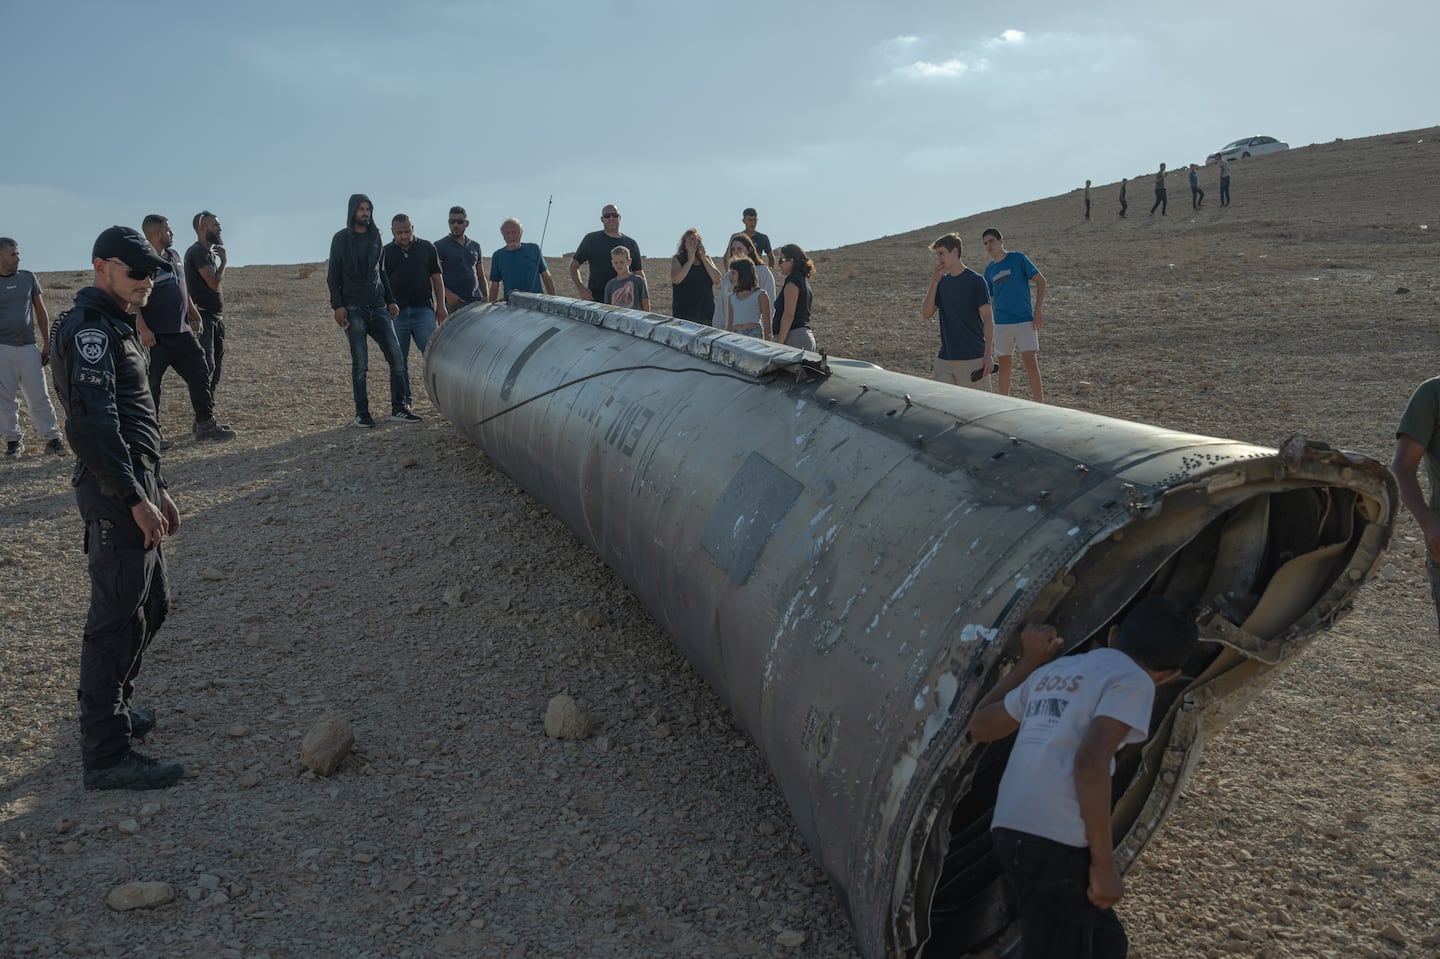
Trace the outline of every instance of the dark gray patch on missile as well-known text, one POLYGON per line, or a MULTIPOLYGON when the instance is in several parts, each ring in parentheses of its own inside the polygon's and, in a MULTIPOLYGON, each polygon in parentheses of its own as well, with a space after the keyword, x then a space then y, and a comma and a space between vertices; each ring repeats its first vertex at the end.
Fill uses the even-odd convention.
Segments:
POLYGON ((516 359, 510 368, 502 387, 500 395, 501 399, 505 401, 509 400, 522 369, 539 348, 551 338, 560 332, 560 327, 556 326, 546 330, 532 341, 516 359))
POLYGON ((776 525, 799 497, 804 485, 757 453, 752 452, 737 470, 709 515, 701 540, 703 548, 737 585, 745 584, 776 525))

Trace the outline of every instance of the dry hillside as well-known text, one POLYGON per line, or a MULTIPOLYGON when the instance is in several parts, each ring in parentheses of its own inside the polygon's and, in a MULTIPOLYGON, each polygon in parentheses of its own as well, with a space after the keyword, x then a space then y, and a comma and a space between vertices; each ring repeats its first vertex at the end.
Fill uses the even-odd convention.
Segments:
MULTIPOLYGON (((218 409, 241 436, 223 447, 182 441, 164 462, 185 525, 168 544, 175 607, 146 664, 139 698, 162 714, 147 750, 185 762, 190 774, 175 789, 143 795, 81 791, 74 690, 87 584, 66 462, 32 452, 0 467, 0 630, 5 681, 0 713, 0 955, 133 957, 854 956, 848 932, 823 875, 801 844, 759 755, 615 576, 417 397, 422 426, 353 430, 346 347, 329 316, 322 267, 237 268, 227 278, 231 351, 218 409), (349 718, 358 752, 328 780, 301 773, 297 743, 325 709, 349 718), (568 690, 597 720, 595 738, 564 744, 546 739, 539 718, 550 696, 568 690), (132 879, 171 883, 177 900, 152 911, 111 912, 106 893, 132 879), (587 609, 604 614, 598 629, 576 624, 587 609)), ((1149 163, 1136 168, 1128 220, 1114 216, 1115 184, 1095 186, 1095 220, 1083 222, 1078 192, 818 254, 816 334, 829 351, 928 376, 937 332, 918 318, 936 234, 957 228, 978 267, 980 229, 996 225, 1044 271, 1049 283, 1042 363, 1051 400, 1095 412, 1274 445, 1295 430, 1389 461, 1395 422, 1413 386, 1437 371, 1440 128, 1316 146, 1234 163, 1233 207, 1219 210, 1214 167, 1204 171, 1207 206, 1192 216, 1182 175, 1172 178, 1170 216, 1149 218, 1149 163)), ((1212 744, 1179 809, 1132 876, 1122 909, 1138 959, 1440 955, 1440 650, 1415 524, 1403 516, 1390 562, 1346 618, 1212 744)), ((162 401, 162 421, 177 429, 190 421, 183 385, 172 375, 162 401)), ((53 315, 88 278, 81 273, 43 275, 53 315)), ((383 362, 372 349, 372 406, 385 411, 383 362)), ((665 310, 669 284, 656 282, 653 306, 665 310)), ((957 195, 954 208, 983 206, 983 197, 957 195)), ((648 249, 667 245, 628 223, 648 249)))

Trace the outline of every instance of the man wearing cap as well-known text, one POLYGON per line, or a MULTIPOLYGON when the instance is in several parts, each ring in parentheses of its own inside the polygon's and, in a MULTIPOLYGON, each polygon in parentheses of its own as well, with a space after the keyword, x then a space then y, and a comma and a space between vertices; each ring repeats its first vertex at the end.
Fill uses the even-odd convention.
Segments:
MULTIPOLYGON (((173 247, 174 235, 167 218, 158 214, 148 214, 141 223, 148 243, 172 266, 156 279, 148 303, 139 309, 137 332, 143 344, 150 350, 148 378, 153 399, 158 412, 164 373, 173 366, 186 384, 194 417, 193 434, 196 440, 224 441, 234 439, 235 432, 215 421, 210 367, 194 331, 202 328, 203 320, 189 295, 180 255, 173 247)), ((171 445, 162 440, 162 450, 171 445)))
POLYGON ((132 737, 143 738, 156 723, 154 710, 133 708, 132 697, 144 650, 157 633, 168 611, 168 591, 162 539, 180 528, 181 517, 159 470, 160 428, 148 382, 146 354, 136 332, 135 312, 148 302, 156 274, 173 269, 136 230, 115 225, 99 235, 92 249, 94 284, 77 293, 73 308, 64 316, 55 334, 56 385, 67 413, 66 432, 78 460, 72 482, 85 528, 84 542, 92 593, 83 636, 78 693, 82 739, 83 783, 86 789, 157 789, 174 785, 185 772, 178 763, 155 760, 131 748, 132 737))
POLYGON ((373 221, 373 205, 365 194, 353 194, 348 203, 347 226, 332 237, 327 278, 335 323, 346 332, 352 361, 352 388, 356 414, 353 425, 371 429, 376 425, 370 413, 366 377, 368 366, 367 336, 378 343, 389 367, 391 422, 417 423, 422 420, 405 404, 405 376, 393 321, 400 313, 383 266, 383 243, 373 221))

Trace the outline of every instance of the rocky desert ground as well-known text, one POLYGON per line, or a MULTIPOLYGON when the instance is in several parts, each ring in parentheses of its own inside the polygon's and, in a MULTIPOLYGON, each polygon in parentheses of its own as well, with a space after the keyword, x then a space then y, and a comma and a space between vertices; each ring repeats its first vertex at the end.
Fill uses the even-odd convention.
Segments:
MULTIPOLYGON (((164 462, 184 526, 167 544, 175 606, 146 663, 139 699, 161 713, 146 750, 187 764, 187 778, 158 793, 87 793, 81 790, 74 688, 88 586, 67 461, 31 452, 0 467, 0 955, 142 957, 854 957, 856 951, 828 883, 799 839, 759 754, 615 575, 417 396, 423 425, 352 429, 347 350, 327 308, 323 264, 235 268, 227 277, 230 350, 218 410, 241 436, 225 446, 181 441, 164 462), (356 750, 333 776, 319 778, 299 764, 300 738, 328 710, 353 727, 356 750), (547 739, 541 721, 547 701, 566 691, 593 716, 594 735, 577 743, 547 739), (168 883, 176 898, 159 908, 112 911, 106 896, 128 882, 168 883)), ((938 335, 919 315, 937 234, 958 229, 971 265, 983 265, 980 230, 996 225, 1044 271, 1050 286, 1041 360, 1051 401, 1095 412, 1274 446, 1294 431, 1389 462, 1396 419, 1415 384, 1439 371, 1440 128, 1311 146, 1234 163, 1233 206, 1219 210, 1214 167, 1203 170, 1208 203, 1192 214, 1182 177, 1173 178, 1169 216, 1147 217, 1152 169, 1201 157, 1136 158, 1128 220, 1115 217, 1116 184, 1097 185, 1090 223, 1075 192, 954 221, 954 212, 986 205, 976 191, 936 198, 935 226, 816 254, 816 336, 829 351, 928 376, 938 335)), ((1440 956, 1440 646, 1415 523, 1403 515, 1388 559, 1355 608, 1211 745, 1177 812, 1135 870, 1121 908, 1137 959, 1440 956)), ((52 315, 64 308, 87 274, 42 274, 52 315)), ((162 398, 162 421, 180 429, 190 420, 183 384, 172 377, 162 398)), ((675 240, 626 223, 646 251, 666 252, 675 240)), ((385 410, 383 363, 372 350, 372 405, 385 410)), ((668 282, 651 286, 657 312, 669 305, 668 282)), ((699 224, 716 248, 727 225, 699 224)), ((774 241, 787 241, 787 223, 765 223, 774 241)))

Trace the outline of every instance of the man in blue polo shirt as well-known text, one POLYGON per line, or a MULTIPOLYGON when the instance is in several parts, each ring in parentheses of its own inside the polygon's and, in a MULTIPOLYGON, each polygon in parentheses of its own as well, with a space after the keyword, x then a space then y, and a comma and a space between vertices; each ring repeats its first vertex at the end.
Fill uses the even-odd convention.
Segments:
POLYGON ((479 244, 465 236, 469 218, 462 206, 451 206, 448 220, 449 234, 434 243, 442 270, 445 304, 451 312, 473 302, 483 302, 487 300, 484 282, 482 251, 479 244))
POLYGON ((983 243, 991 261, 985 266, 984 277, 992 298, 995 328, 995 353, 998 364, 998 393, 1009 395, 1014 350, 1019 349, 1033 399, 1037 403, 1044 403, 1042 382, 1038 364, 1038 333, 1044 326, 1042 307, 1046 287, 1044 277, 1024 253, 1006 251, 1002 235, 996 228, 984 230, 983 243), (1036 287, 1033 308, 1029 289, 1032 279, 1036 287))

